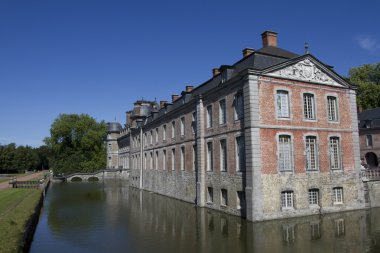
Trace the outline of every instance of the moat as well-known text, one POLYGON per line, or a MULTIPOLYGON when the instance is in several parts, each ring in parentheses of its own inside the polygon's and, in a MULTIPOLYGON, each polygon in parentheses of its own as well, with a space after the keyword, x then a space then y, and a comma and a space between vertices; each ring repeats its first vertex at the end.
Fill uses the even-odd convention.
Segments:
POLYGON ((249 252, 254 253, 277 252, 380 252, 380 209, 376 209, 323 215, 276 221, 252 223, 240 218, 202 208, 198 208, 194 205, 130 187, 126 181, 108 181, 89 183, 53 183, 48 192, 31 248, 30 252, 78 253, 117 252, 160 253, 181 252, 249 252))

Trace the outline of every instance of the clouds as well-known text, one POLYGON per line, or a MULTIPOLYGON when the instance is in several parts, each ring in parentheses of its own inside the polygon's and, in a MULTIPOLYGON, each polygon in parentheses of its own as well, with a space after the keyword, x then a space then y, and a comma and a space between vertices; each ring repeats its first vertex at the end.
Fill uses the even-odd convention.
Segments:
POLYGON ((372 52, 379 51, 380 49, 380 42, 370 36, 366 35, 368 36, 358 36, 356 39, 357 42, 361 48, 367 51, 372 52))

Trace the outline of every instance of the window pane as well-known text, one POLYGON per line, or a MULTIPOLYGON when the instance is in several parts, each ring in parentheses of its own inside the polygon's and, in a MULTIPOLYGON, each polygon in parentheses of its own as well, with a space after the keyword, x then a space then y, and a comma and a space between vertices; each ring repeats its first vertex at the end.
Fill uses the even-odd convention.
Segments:
POLYGON ((337 99, 334 97, 328 97, 328 117, 329 121, 336 121, 338 120, 337 109, 337 99))
POLYGON ((312 94, 304 94, 304 118, 307 119, 315 119, 315 115, 314 100, 314 95, 312 94))
POLYGON ((310 171, 311 170, 316 170, 318 169, 317 162, 317 152, 316 137, 311 136, 307 136, 309 137, 306 137, 306 169, 310 171))
POLYGON ((337 137, 331 137, 330 140, 330 165, 331 169, 340 169, 340 149, 339 138, 337 137))
POLYGON ((286 91, 277 91, 277 116, 281 118, 288 118, 289 116, 289 109, 288 96, 288 92, 286 91))
POLYGON ((291 171, 292 169, 292 158, 291 137, 286 135, 283 135, 279 136, 279 157, 278 161, 279 165, 279 170, 282 171, 291 171))

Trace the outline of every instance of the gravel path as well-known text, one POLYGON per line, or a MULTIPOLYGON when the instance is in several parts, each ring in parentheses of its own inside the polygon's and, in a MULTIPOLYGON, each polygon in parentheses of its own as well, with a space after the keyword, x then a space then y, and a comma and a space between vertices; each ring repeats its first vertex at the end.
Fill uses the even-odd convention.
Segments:
MULTIPOLYGON (((16 176, 17 180, 24 181, 25 181, 41 177, 48 171, 42 171, 40 172, 34 173, 24 176, 16 176)), ((12 187, 11 186, 9 183, 9 181, 4 182, 0 183, 0 190, 8 188, 12 187)))

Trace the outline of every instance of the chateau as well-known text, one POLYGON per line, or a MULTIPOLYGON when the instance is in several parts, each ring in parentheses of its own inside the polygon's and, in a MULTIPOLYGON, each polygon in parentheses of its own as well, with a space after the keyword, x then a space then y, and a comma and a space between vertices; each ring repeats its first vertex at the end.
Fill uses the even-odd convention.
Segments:
POLYGON ((117 122, 109 123, 107 160, 109 168, 122 168, 130 170, 129 179, 132 186, 189 202, 197 205, 244 217, 252 221, 256 221, 365 208, 363 187, 360 177, 360 157, 355 88, 335 72, 332 67, 323 63, 309 53, 298 55, 278 47, 277 32, 266 31, 262 35, 262 48, 257 50, 245 48, 241 59, 232 65, 223 65, 212 70, 212 78, 195 87, 187 85, 180 95, 172 95, 172 100, 158 102, 141 100, 135 101, 133 110, 126 112, 126 123, 124 128, 117 122))

